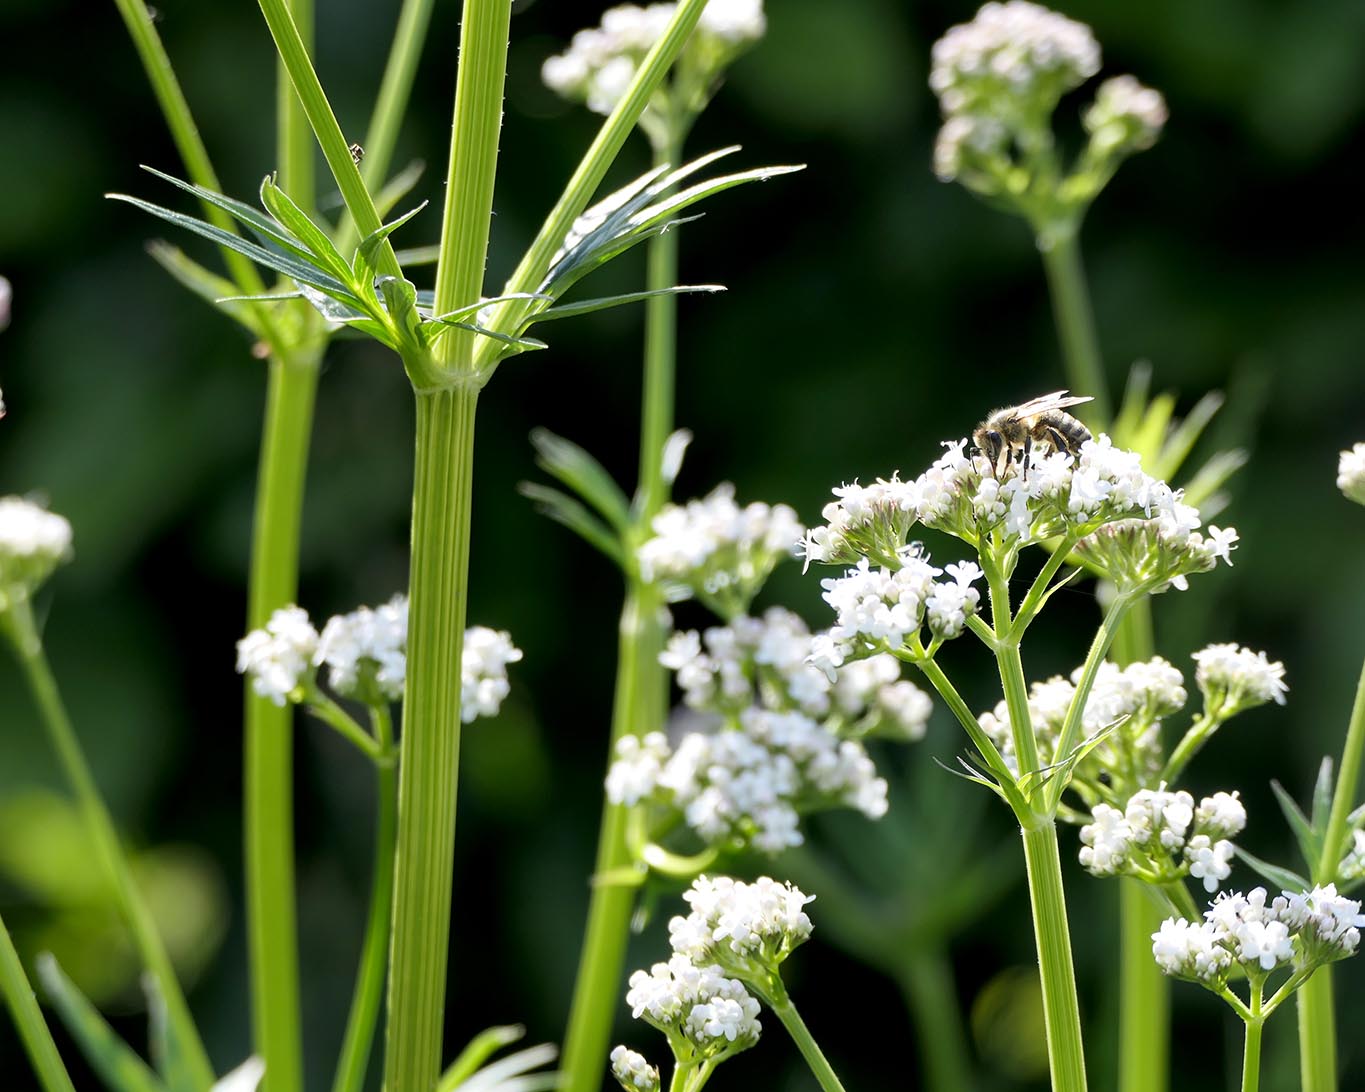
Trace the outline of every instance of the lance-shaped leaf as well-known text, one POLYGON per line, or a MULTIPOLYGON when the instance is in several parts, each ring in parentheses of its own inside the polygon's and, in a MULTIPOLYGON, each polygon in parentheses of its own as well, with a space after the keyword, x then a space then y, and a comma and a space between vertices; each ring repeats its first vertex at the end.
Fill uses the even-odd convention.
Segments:
POLYGON ((1263 878, 1280 889, 1295 892, 1308 891, 1311 887, 1308 881, 1291 870, 1266 862, 1234 844, 1234 851, 1250 868, 1263 878))
POLYGON ((548 1044, 523 1049, 488 1065, 489 1059, 501 1048, 521 1039, 526 1030, 519 1026, 504 1026, 487 1029, 470 1042, 437 1082, 436 1092, 531 1092, 556 1087, 559 1075, 551 1072, 531 1072, 552 1061, 557 1055, 556 1048, 548 1044))
POLYGON ((629 499, 601 464, 582 447, 543 428, 532 430, 531 441, 537 453, 537 463, 545 471, 569 487, 600 512, 619 535, 624 535, 631 525, 629 499))
POLYGON ((1310 868, 1314 867, 1321 855, 1321 839, 1307 818, 1290 795, 1275 779, 1270 784, 1287 822, 1295 836, 1301 853, 1310 868))
POLYGON ((353 272, 350 265, 338 251, 326 232, 314 223, 268 175, 261 183, 260 192, 261 203, 281 226, 304 246, 313 260, 342 283, 353 286, 353 272))
POLYGON ((620 541, 603 522, 593 515, 583 504, 561 491, 532 482, 521 482, 518 487, 520 493, 535 503, 537 511, 574 531, 587 542, 595 547, 620 567, 624 568, 626 559, 620 541))
POLYGON ((148 252, 155 261, 183 286, 241 325, 257 338, 264 335, 252 302, 263 304, 269 300, 283 298, 278 296, 243 297, 239 295, 237 285, 205 268, 191 259, 178 248, 161 241, 154 241, 148 245, 148 252))
POLYGON ((92 1069, 112 1092, 167 1092, 166 1087, 144 1060, 113 1031, 94 1006, 68 978, 50 953, 43 953, 36 960, 36 971, 38 980, 92 1069))
POLYGON ((1321 763, 1315 784, 1311 807, 1311 823, 1313 831, 1320 838, 1325 836, 1329 820, 1333 796, 1333 759, 1329 756, 1325 756, 1321 763))
POLYGON ((683 285, 661 289, 628 293, 615 296, 598 298, 552 306, 536 314, 536 323, 571 317, 642 301, 654 297, 692 293, 706 293, 711 294, 726 291, 725 287, 720 285, 705 285, 687 286, 683 285))
POLYGON ((153 1062, 167 1092, 201 1092, 201 1088, 197 1083, 183 1043, 174 1024, 170 1019, 162 991, 154 976, 146 973, 142 983, 148 1006, 150 1048, 153 1062))

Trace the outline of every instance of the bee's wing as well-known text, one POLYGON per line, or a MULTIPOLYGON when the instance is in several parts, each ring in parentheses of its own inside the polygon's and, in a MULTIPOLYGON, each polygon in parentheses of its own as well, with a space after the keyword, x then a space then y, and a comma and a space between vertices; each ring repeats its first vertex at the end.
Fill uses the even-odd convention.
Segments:
POLYGON ((1068 396, 1068 390, 1062 390, 1041 396, 1015 407, 1015 413, 1020 416, 1030 416, 1049 411, 1056 410, 1088 402, 1093 400, 1093 396, 1068 396))

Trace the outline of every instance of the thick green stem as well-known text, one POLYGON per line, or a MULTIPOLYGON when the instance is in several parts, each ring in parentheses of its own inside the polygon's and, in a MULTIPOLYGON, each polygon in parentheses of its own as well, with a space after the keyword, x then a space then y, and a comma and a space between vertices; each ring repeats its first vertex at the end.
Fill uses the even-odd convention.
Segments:
POLYGON ((1252 983, 1250 999, 1251 1018, 1245 1021, 1246 1033, 1241 1088, 1242 1092, 1258 1092, 1260 1076, 1260 1062, 1263 1019, 1261 1014, 1263 983, 1258 979, 1252 983))
MULTIPOLYGON (((248 683, 245 689, 244 818, 247 929, 250 958, 253 1031, 256 1050, 266 1062, 268 1087, 284 1092, 300 1089, 303 1080, 293 834, 293 712, 255 694, 248 683)), ((274 610, 293 602, 297 594, 299 537, 320 352, 312 349, 270 359, 248 583, 248 630, 264 626, 274 610)))
POLYGON ((426 1092, 433 1086, 440 1068, 452 890, 460 727, 462 642, 466 612, 474 427, 477 392, 471 385, 437 393, 417 394, 407 687, 404 705, 385 1075, 387 1089, 426 1092))
MULTIPOLYGON (((639 488, 644 498, 647 516, 651 519, 664 502, 666 489, 662 474, 663 446, 674 425, 677 297, 669 294, 651 297, 646 301, 645 344, 639 488)), ((677 283, 678 265, 678 231, 666 231, 650 240, 648 247, 647 291, 662 291, 677 283)), ((677 165, 681 143, 675 139, 662 139, 654 144, 654 166, 677 165)))
POLYGON ((376 763, 376 826, 369 912, 353 999, 332 1092, 362 1092, 383 995, 391 918, 397 814, 397 768, 389 713, 386 707, 375 707, 372 720, 383 757, 376 763))
POLYGON ((63 704, 40 640, 28 599, 14 599, 0 617, 0 624, 12 641, 59 764, 76 801, 115 904, 129 931, 142 963, 161 991, 169 1020, 185 1053, 184 1063, 197 1088, 208 1090, 214 1079, 213 1069, 190 1014, 189 1007, 151 914, 135 882, 112 819, 104 803, 63 704))
POLYGON ((0 920, 0 988, 34 1072, 38 1076, 43 1092, 76 1092, 58 1051, 5 925, 0 920))
POLYGON ((1299 988, 1296 995, 1302 1092, 1336 1092, 1338 1087, 1336 1049, 1335 1018, 1332 967, 1323 966, 1299 988))
POLYGON ((1162 914, 1143 889, 1141 881, 1126 878, 1120 881, 1120 953, 1119 976, 1120 1008, 1119 1043, 1119 1092, 1157 1092, 1167 1087, 1169 1063, 1169 993, 1165 979, 1153 961, 1151 936, 1160 926, 1162 914))
POLYGON ((1048 818, 1034 828, 1022 831, 1042 990, 1052 1089, 1056 1092, 1085 1092, 1086 1080, 1083 1047, 1072 955, 1055 824, 1048 818))
POLYGON ((843 1086, 791 1001, 780 981, 773 981, 773 996, 769 997, 770 1006, 788 1032, 824 1092, 844 1092, 843 1086))
POLYGON ((1093 400, 1078 411, 1085 420, 1104 423, 1112 420, 1111 406, 1084 273, 1076 230, 1071 228, 1039 235, 1038 243, 1049 286, 1070 389, 1076 394, 1092 396, 1093 400))
MULTIPOLYGON (((599 1088, 607 1057, 614 1013, 617 1009, 635 887, 598 882, 593 886, 588 918, 565 1039, 561 1072, 564 1092, 586 1092, 599 1088)), ((657 660, 665 639, 657 593, 632 582, 620 620, 617 675, 608 763, 615 754, 616 743, 625 735, 657 730, 662 726, 664 709, 663 671, 657 660)), ((628 866, 632 862, 626 839, 626 808, 604 800, 595 871, 599 879, 628 866)))
POLYGON ((896 967, 896 976, 910 1011, 916 1034, 916 1044, 923 1068, 925 1088, 939 1090, 965 1090, 973 1087, 966 1043, 951 965, 943 951, 924 947, 907 952, 896 967))

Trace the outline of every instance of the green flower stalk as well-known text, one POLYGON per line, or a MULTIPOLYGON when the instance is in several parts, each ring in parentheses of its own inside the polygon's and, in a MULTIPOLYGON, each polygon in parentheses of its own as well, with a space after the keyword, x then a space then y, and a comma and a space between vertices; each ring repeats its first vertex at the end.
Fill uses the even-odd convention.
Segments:
POLYGON ((0 989, 43 1092, 75 1092, 75 1088, 54 1042, 7 928, 0 920, 0 989))

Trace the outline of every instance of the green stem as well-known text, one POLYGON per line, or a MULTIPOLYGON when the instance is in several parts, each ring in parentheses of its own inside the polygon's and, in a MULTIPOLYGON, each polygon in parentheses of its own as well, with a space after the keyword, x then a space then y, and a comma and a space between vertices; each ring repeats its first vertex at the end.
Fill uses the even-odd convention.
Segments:
POLYGON ((344 739, 372 761, 377 763, 386 760, 386 746, 364 729, 343 707, 319 690, 315 689, 306 698, 307 708, 315 717, 335 730, 344 739))
POLYGON ((1082 1038, 1070 940, 1055 824, 1051 819, 1044 819, 1034 828, 1022 831, 1042 991, 1052 1088, 1055 1092, 1085 1092, 1086 1080, 1082 1038))
POLYGON ((0 987, 34 1072, 38 1076, 43 1092, 75 1092, 74 1086, 60 1056, 4 922, 0 919, 0 987))
POLYGON ((383 995, 391 918, 398 800, 397 789, 396 751, 393 746, 391 719, 387 707, 377 706, 372 709, 372 723, 384 758, 376 764, 376 826, 369 912, 352 1004, 332 1092, 362 1092, 383 995))
POLYGON ((1125 878, 1120 881, 1120 950, 1119 979, 1120 1007, 1119 1045, 1119 1092, 1157 1092, 1167 1087, 1169 1048, 1169 994, 1165 980, 1153 961, 1151 936, 1160 926, 1162 916, 1143 888, 1141 881, 1125 878))
MULTIPOLYGON (((532 292, 540 285, 550 265, 550 260, 563 242, 575 219, 582 213, 693 30, 708 0, 682 0, 663 35, 644 59, 624 96, 604 123, 506 285, 505 293, 532 292)), ((527 305, 514 302, 498 305, 489 325, 502 332, 515 328, 527 305)), ((477 362, 482 366, 495 359, 501 348, 490 338, 477 348, 477 362)))
POLYGON ((1026 593, 1013 622, 1010 636, 1019 641, 1047 598, 1052 580, 1065 562, 1079 538, 1074 535, 1066 535, 1057 544, 1051 555, 1026 593))
MULTIPOLYGON (((305 213, 313 212, 315 188, 313 149, 308 120, 298 96, 291 85, 290 74, 282 59, 277 61, 276 112, 279 184, 305 213)), ((311 50, 313 41, 313 0, 284 0, 305 50, 311 50)))
POLYGON ((896 967, 896 976, 911 1014, 924 1075, 924 1088, 944 1090, 965 1090, 973 1087, 965 1038, 951 965, 942 951, 921 946, 907 952, 896 967))
MULTIPOLYGON (((249 947, 254 1044, 269 1069, 268 1086, 282 1092, 302 1088, 302 1056, 293 833, 293 710, 257 696, 248 684, 245 689, 244 814, 247 931, 249 947)), ((248 585, 248 631, 265 625, 273 611, 294 601, 297 594, 299 537, 320 352, 315 350, 271 358, 259 464, 248 585)))
POLYGON ((208 1089, 214 1080, 213 1070, 170 960, 150 912, 134 880, 129 864, 64 706, 41 643, 28 599, 12 599, 8 610, 0 614, 0 624, 11 639, 62 771, 74 796, 117 907, 130 932, 141 961, 161 991, 169 1020, 186 1055, 184 1062, 198 1089, 208 1089))
POLYGON ((1335 1092, 1338 1086, 1337 1073, 1335 1018, 1332 967, 1323 966, 1297 991, 1296 1002, 1298 1022, 1301 1083, 1302 1092, 1335 1092))
POLYGON ((1014 631, 1007 577, 990 547, 984 543, 979 551, 982 566, 988 583, 993 628, 998 640, 994 650, 1010 720, 1011 729, 1020 777, 1039 768, 1039 758, 1028 705, 1027 689, 1017 635, 1014 631))
POLYGON ((1181 738, 1161 772, 1159 780, 1169 784, 1175 783, 1187 765, 1207 741, 1221 721, 1201 714, 1181 738))
POLYGON ((1246 1033, 1241 1088, 1242 1092, 1259 1092, 1261 1042, 1263 1026, 1261 1011, 1263 982, 1259 979, 1255 979, 1251 987, 1250 1003, 1251 1018, 1245 1021, 1246 1033))
MULTIPOLYGON (((665 499, 666 487, 662 475, 662 455, 664 443, 674 426, 677 296, 669 294, 651 297, 646 301, 644 370, 639 488, 645 502, 646 521, 657 513, 665 499)), ((666 231, 651 240, 648 245, 647 291, 662 291, 678 282, 678 231, 666 231)), ((654 166, 677 165, 681 152, 680 141, 674 136, 654 142, 654 166)))
POLYGON ((467 386, 417 396, 407 686, 404 708, 384 1086, 395 1091, 427 1092, 436 1080, 440 1067, 452 890, 460 727, 462 641, 466 615, 476 389, 467 386))
POLYGON ((1110 400, 1080 253, 1077 231, 1073 228, 1040 234, 1038 242, 1049 286, 1069 384, 1073 393, 1091 396, 1094 400, 1080 409, 1081 416, 1088 420, 1107 423, 1112 420, 1110 400))
MULTIPOLYGON (((635 898, 634 887, 600 883, 594 885, 565 1039, 561 1071, 563 1092, 586 1092, 598 1089, 608 1052, 627 945, 629 920, 635 898)), ((665 638, 657 592, 631 581, 620 620, 617 673, 608 764, 614 756, 617 742, 626 734, 656 730, 663 724, 665 678, 657 659, 665 638)), ((604 800, 594 875, 600 877, 629 866, 632 860, 626 837, 626 808, 604 800)))
POLYGON ((1348 816, 1354 807, 1363 757, 1365 753, 1365 665, 1363 663, 1339 767, 1336 786, 1323 845, 1323 850, 1315 878, 1317 883, 1326 883, 1334 881, 1346 848, 1348 816))
POLYGON ((771 1008, 785 1027, 824 1092, 844 1092, 843 1086, 796 1009, 780 980, 775 979, 771 985, 773 995, 769 999, 771 1008))

